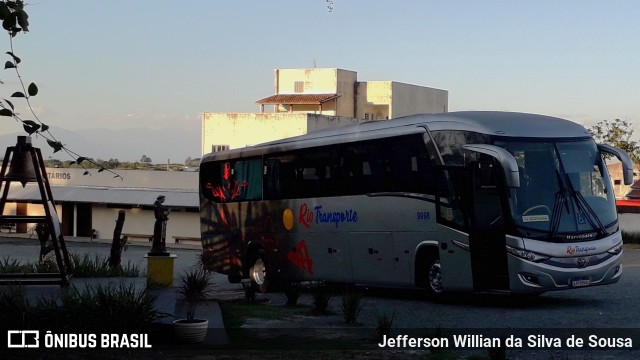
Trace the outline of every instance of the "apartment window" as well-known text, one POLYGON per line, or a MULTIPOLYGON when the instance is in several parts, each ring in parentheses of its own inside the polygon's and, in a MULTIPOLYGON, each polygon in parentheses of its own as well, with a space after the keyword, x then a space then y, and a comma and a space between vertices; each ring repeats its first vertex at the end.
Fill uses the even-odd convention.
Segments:
POLYGON ((297 93, 303 93, 304 91, 304 82, 302 81, 295 81, 294 84, 294 92, 297 93))
POLYGON ((229 150, 230 146, 228 145, 212 145, 211 150, 211 152, 217 152, 222 151, 229 150))

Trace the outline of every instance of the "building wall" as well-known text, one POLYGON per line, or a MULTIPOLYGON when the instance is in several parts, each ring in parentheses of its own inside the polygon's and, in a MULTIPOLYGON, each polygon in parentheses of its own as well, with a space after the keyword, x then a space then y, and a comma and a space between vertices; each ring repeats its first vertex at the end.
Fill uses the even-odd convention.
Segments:
POLYGON ((374 120, 380 120, 396 118, 409 115, 425 113, 440 113, 448 111, 448 92, 443 90, 408 84, 390 81, 368 81, 358 83, 356 103, 356 117, 363 119, 374 120))
POLYGON ((319 94, 336 93, 338 88, 338 69, 334 68, 323 68, 321 69, 279 69, 275 70, 275 90, 274 94, 294 94, 298 93, 315 94, 319 94), (302 92, 297 92, 295 88, 295 83, 301 81, 304 85, 302 92))
POLYGON ((275 113, 204 113, 202 124, 202 155, 212 152, 212 145, 228 145, 231 149, 244 147, 287 137, 305 134, 307 130, 307 114, 275 113))
POLYGON ((307 132, 310 132, 318 130, 358 124, 366 120, 349 117, 331 116, 320 115, 314 114, 308 114, 307 121, 307 132))
MULTIPOLYGON (((354 117, 354 89, 357 79, 357 72, 334 68, 314 68, 310 69, 279 69, 275 70, 274 94, 340 94, 341 96, 336 100, 323 104, 322 109, 322 114, 329 115, 354 117), (297 81, 303 83, 302 91, 296 91, 295 85, 297 81)), ((287 106, 277 106, 274 112, 315 113, 319 113, 319 106, 301 105, 296 105, 291 108, 287 106)))
POLYGON ((336 93, 341 95, 337 100, 337 109, 334 115, 346 117, 356 117, 355 111, 356 111, 355 105, 356 97, 355 92, 357 81, 357 73, 352 71, 337 69, 337 89, 336 93))
POLYGON ((392 99, 392 90, 390 81, 368 81, 366 82, 359 82, 357 87, 356 108, 356 117, 361 119, 374 120, 378 120, 391 119, 390 110, 392 99))
POLYGON ((390 118, 396 118, 409 115, 425 113, 439 113, 448 112, 448 92, 443 90, 408 84, 396 82, 392 82, 391 88, 392 96, 390 110, 390 118))
MULTIPOLYGON (((116 170, 123 179, 115 179, 111 176, 97 173, 90 176, 83 176, 85 169, 57 168, 45 168, 50 184, 57 187, 72 186, 76 187, 80 186, 106 188, 157 189, 159 195, 165 189, 198 191, 198 172, 153 171, 143 170, 116 170)), ((90 226, 98 232, 98 237, 102 239, 112 239, 118 212, 122 208, 125 212, 125 221, 122 233, 153 234, 154 217, 153 204, 142 204, 138 207, 93 203, 91 207, 91 222, 90 226)), ((167 243, 174 242, 173 236, 200 238, 200 220, 198 211, 198 204, 193 204, 190 212, 183 207, 171 208, 167 225, 167 243)), ((31 216, 39 216, 44 215, 44 208, 42 204, 27 203, 27 214, 31 216)), ((8 202, 4 210, 4 215, 16 215, 16 203, 8 202)), ((56 207, 59 221, 62 222, 62 205, 59 201, 56 207)), ((76 203, 68 200, 65 204, 71 204, 77 213, 76 203)), ((31 222, 25 227, 24 231, 36 224, 31 222)), ((79 220, 76 217, 74 226, 77 230, 79 220)), ((83 202, 90 201, 90 199, 78 199, 83 202)))
POLYGON ((94 175, 82 175, 86 170, 78 168, 45 168, 51 186, 102 186, 107 187, 130 188, 184 189, 185 190, 198 189, 198 174, 193 172, 173 171, 133 170, 115 170, 122 178, 116 178, 106 174, 106 172, 98 174, 94 170, 94 175))
MULTIPOLYGON (((175 212, 171 211, 169 215, 169 219, 167 223, 166 243, 174 243, 174 236, 191 237, 200 238, 200 220, 199 213, 195 212, 175 212)), ((152 235, 155 221, 153 210, 148 210, 141 208, 134 208, 130 209, 125 209, 125 220, 122 233, 145 234, 152 235)), ((119 208, 110 208, 103 204, 94 204, 92 211, 93 215, 93 228, 97 230, 99 239, 112 239, 115 226, 115 222, 118 216, 119 208)), ((145 241, 142 239, 130 239, 136 241, 145 241)))
MULTIPOLYGON (((625 185, 623 178, 622 164, 618 161, 608 164, 607 166, 611 180, 613 184, 616 199, 624 199, 627 193, 631 191, 631 185, 625 185)), ((634 165, 634 174, 639 172, 637 165, 634 165)))
POLYGON ((315 114, 277 113, 204 113, 202 124, 203 143, 202 150, 202 155, 212 152, 212 145, 228 145, 230 149, 240 148, 261 143, 304 134, 311 131, 332 127, 356 124, 364 120, 348 117, 330 116, 315 114))

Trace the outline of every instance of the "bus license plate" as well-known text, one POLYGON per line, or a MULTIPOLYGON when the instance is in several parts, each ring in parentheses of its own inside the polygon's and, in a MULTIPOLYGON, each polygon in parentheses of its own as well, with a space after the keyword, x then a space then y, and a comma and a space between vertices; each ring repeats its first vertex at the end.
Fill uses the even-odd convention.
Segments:
POLYGON ((590 279, 588 278, 578 278, 576 279, 572 279, 571 284, 572 287, 577 287, 586 286, 590 285, 590 279))

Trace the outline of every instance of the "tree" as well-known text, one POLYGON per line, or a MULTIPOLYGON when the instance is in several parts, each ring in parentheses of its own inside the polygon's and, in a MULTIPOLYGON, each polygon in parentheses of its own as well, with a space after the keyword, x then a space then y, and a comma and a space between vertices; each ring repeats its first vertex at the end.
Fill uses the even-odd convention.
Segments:
MULTIPOLYGON (((98 172, 106 171, 112 173, 115 178, 122 178, 120 175, 101 166, 92 159, 81 155, 72 151, 64 144, 55 138, 49 130, 49 126, 41 121, 33 109, 30 99, 39 93, 39 87, 33 82, 26 85, 19 70, 22 59, 15 54, 14 47, 13 38, 21 32, 28 32, 29 23, 27 14, 24 8, 24 2, 21 0, 0 0, 0 19, 2 22, 2 26, 9 36, 10 51, 5 52, 9 57, 4 66, 4 70, 13 70, 17 77, 20 88, 19 91, 14 91, 10 97, 15 101, 15 99, 21 99, 25 101, 29 112, 27 116, 34 117, 31 119, 25 119, 16 111, 15 106, 11 100, 3 99, 0 103, 0 116, 12 117, 18 122, 22 123, 23 128, 29 136, 35 135, 40 136, 47 140, 47 144, 52 148, 54 153, 61 151, 65 152, 73 159, 72 164, 76 164, 85 169, 98 167, 98 172)), ((88 169, 83 175, 90 175, 88 169)))
POLYGON ((597 143, 605 143, 616 147, 628 153, 635 164, 640 164, 640 144, 637 140, 632 140, 633 131, 632 124, 626 120, 614 119, 613 121, 605 120, 601 121, 589 129, 589 131, 597 143))
POLYGON ((146 164, 150 164, 152 162, 151 158, 146 155, 142 155, 141 160, 140 158, 140 162, 146 164))

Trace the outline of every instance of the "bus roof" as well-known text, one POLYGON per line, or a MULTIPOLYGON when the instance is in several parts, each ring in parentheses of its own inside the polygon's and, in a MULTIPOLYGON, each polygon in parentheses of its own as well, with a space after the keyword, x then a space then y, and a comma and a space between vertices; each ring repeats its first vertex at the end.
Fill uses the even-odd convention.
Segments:
POLYGON ((387 120, 371 121, 360 124, 319 130, 303 135, 281 139, 248 147, 207 154, 202 159, 207 160, 233 158, 243 156, 256 156, 267 152, 272 152, 365 140, 425 132, 425 127, 431 131, 446 130, 462 130, 497 136, 531 138, 581 138, 590 137, 589 133, 583 126, 565 119, 543 115, 526 113, 487 111, 464 111, 434 114, 418 114, 387 120))

